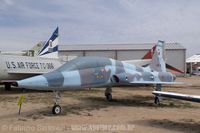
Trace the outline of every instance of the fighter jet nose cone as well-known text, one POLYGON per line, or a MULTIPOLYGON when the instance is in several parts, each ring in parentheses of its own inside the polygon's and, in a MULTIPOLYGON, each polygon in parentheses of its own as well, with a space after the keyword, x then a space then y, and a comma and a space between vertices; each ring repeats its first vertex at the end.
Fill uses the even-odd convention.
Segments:
POLYGON ((42 90, 47 87, 48 87, 48 85, 47 81, 44 76, 34 76, 36 77, 29 78, 22 80, 16 82, 18 87, 28 89, 35 89, 42 90))

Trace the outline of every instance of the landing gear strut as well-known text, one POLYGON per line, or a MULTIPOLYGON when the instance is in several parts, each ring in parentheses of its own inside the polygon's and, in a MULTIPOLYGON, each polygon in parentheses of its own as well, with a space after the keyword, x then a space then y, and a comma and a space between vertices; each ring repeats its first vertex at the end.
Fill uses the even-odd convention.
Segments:
POLYGON ((105 95, 107 100, 110 101, 112 101, 112 88, 111 87, 107 87, 105 91, 105 95))
POLYGON ((54 105, 52 109, 52 113, 56 115, 60 114, 62 109, 60 105, 59 104, 61 97, 61 95, 59 91, 55 91, 53 92, 54 94, 54 105))
POLYGON ((6 91, 10 91, 11 89, 11 84, 9 83, 5 83, 5 89, 6 91))
MULTIPOLYGON (((161 97, 157 96, 155 96, 154 103, 157 105, 159 105, 161 100, 161 97)), ((157 84, 155 90, 158 91, 162 91, 162 85, 161 84, 157 84)))
POLYGON ((155 103, 157 105, 161 104, 160 103, 160 99, 159 96, 155 96, 154 104, 155 103))

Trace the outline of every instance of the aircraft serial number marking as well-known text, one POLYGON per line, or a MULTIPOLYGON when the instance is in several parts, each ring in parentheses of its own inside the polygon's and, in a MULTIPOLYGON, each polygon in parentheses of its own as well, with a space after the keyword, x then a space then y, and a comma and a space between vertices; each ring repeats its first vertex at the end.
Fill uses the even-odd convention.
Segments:
POLYGON ((55 68, 53 63, 45 63, 31 62, 7 62, 6 60, 6 65, 7 69, 39 69, 37 70, 42 69, 53 69, 55 68))

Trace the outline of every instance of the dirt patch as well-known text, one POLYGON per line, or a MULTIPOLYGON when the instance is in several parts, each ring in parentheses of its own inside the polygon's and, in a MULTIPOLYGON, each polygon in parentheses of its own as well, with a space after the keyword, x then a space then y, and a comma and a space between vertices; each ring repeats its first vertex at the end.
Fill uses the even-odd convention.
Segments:
MULTIPOLYGON (((52 96, 53 97, 52 92, 48 92, 26 91, 22 94, 21 90, 8 91, 0 90, 0 132, 13 132, 21 130, 25 132, 33 132, 37 131, 42 132, 83 132, 81 131, 90 132, 116 132, 114 133, 123 132, 162 132, 166 133, 177 132, 192 132, 196 133, 200 132, 199 128, 200 126, 200 117, 199 113, 200 107, 200 103, 195 103, 170 99, 164 99, 159 106, 154 104, 154 97, 152 94, 152 86, 144 86, 142 87, 121 87, 113 88, 113 101, 110 102, 106 101, 104 94, 104 88, 93 89, 89 90, 67 91, 62 93, 62 101, 60 105, 62 106, 62 114, 58 116, 52 115, 51 111, 53 104, 52 96), (25 96, 25 100, 23 104, 20 117, 18 114, 18 100, 21 95, 25 96)), ((200 88, 199 77, 191 77, 189 78, 178 78, 178 81, 193 83, 193 86, 165 86, 163 90, 181 93, 200 95, 200 88)))

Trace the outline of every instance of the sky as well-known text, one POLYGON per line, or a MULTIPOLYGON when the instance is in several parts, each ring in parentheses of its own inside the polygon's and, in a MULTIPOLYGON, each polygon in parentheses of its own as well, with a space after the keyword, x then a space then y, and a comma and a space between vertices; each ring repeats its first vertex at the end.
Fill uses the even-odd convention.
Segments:
POLYGON ((74 44, 84 44, 121 43, 131 43, 135 44, 140 43, 154 43, 158 40, 163 40, 170 43, 177 42, 182 44, 187 50, 187 57, 191 56, 191 55, 200 53, 200 48, 198 47, 200 44, 200 0, 0 0, 0 51, 19 51, 32 48, 32 46, 41 41, 47 40, 58 25, 60 32, 60 37, 59 44, 63 45, 74 44))

